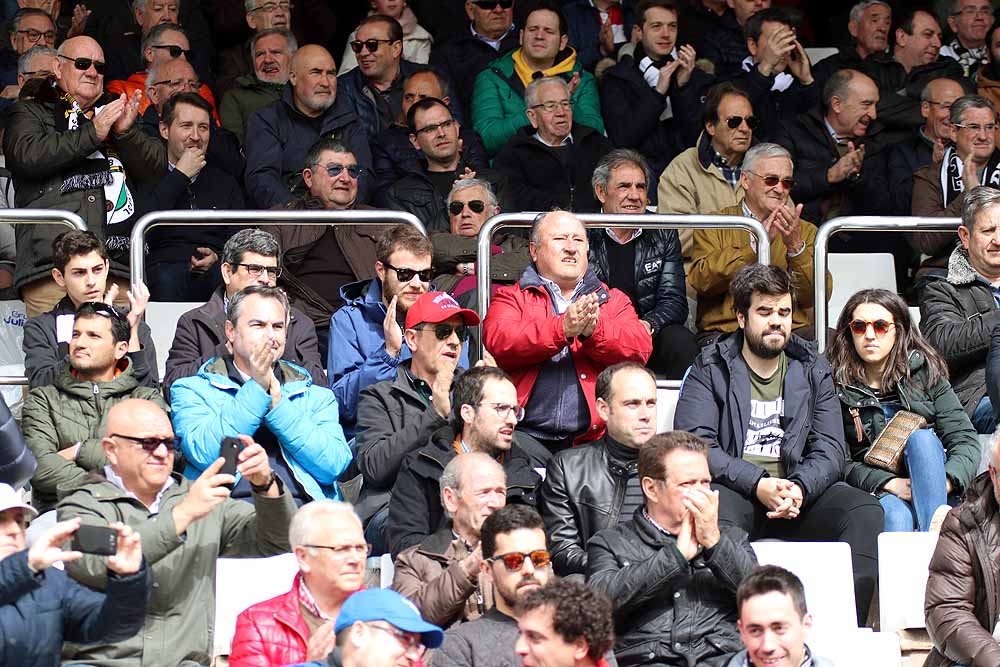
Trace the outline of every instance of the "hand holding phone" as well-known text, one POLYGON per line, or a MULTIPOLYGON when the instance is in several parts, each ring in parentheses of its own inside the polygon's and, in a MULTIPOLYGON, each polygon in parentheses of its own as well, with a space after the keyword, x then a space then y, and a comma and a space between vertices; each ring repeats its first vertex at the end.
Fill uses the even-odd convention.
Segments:
MULTIPOLYGON (((242 448, 242 444, 239 438, 226 436, 222 440, 219 456, 225 460, 218 474, 226 474, 236 476, 238 471, 237 469, 239 462, 239 453, 242 448)), ((224 485, 231 490, 233 487, 232 483, 224 485)))
POLYGON ((72 550, 88 554, 111 556, 117 552, 118 531, 110 527, 89 525, 81 525, 74 533, 71 546, 72 550))

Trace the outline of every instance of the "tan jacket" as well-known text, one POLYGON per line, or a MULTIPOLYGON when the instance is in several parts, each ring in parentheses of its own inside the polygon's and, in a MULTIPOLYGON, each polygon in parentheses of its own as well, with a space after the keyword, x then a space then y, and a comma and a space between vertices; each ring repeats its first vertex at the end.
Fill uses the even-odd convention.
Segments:
MULTIPOLYGON (((698 332, 713 331, 728 333, 736 330, 738 326, 729 289, 730 282, 740 268, 757 261, 757 255, 751 247, 747 231, 740 229, 717 229, 696 229, 693 235, 692 263, 687 282, 697 293, 697 328, 698 332)), ((792 258, 787 257, 787 250, 780 235, 771 242, 771 264, 790 271, 797 296, 797 302, 793 312, 793 330, 813 323, 813 265, 814 245, 817 229, 812 223, 802 220, 802 238, 805 244, 803 252, 792 258)), ((719 215, 743 216, 742 199, 739 204, 714 212, 719 215)), ((827 272, 827 293, 832 292, 832 278, 827 272)))

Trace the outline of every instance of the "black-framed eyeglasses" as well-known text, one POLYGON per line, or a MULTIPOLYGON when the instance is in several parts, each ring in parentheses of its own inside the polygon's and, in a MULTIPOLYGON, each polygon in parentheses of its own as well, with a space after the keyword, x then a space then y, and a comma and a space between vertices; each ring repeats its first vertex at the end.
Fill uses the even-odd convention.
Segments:
POLYGON ((754 130, 758 127, 760 122, 758 118, 754 116, 731 116, 726 119, 726 124, 731 129, 735 129, 739 128, 741 124, 745 122, 750 129, 754 130))
POLYGON ((328 164, 324 168, 327 174, 332 178, 338 177, 342 171, 346 170, 349 177, 355 180, 359 179, 361 173, 361 167, 357 165, 328 164))
POLYGON ((549 101, 531 106, 530 109, 542 109, 548 113, 554 113, 557 109, 568 110, 571 108, 572 104, 570 100, 562 100, 558 101, 549 101))
POLYGON ((495 556, 488 561, 493 562, 501 561, 509 572, 515 572, 521 570, 526 559, 530 559, 535 568, 543 568, 548 566, 552 560, 549 551, 545 549, 541 549, 525 553, 519 552, 511 552, 495 556))
POLYGON ((424 135, 428 136, 436 133, 440 130, 449 130, 454 126, 456 121, 453 118, 439 123, 428 125, 422 128, 414 130, 416 135, 424 135))
POLYGON ((368 624, 369 627, 383 631, 395 637, 405 649, 406 653, 414 652, 421 654, 425 651, 425 647, 419 635, 408 634, 397 628, 389 626, 384 626, 373 622, 368 624))
POLYGON ((513 414, 515 420, 519 422, 523 420, 525 413, 524 408, 515 404, 496 403, 480 402, 479 405, 491 407, 501 419, 506 419, 508 415, 513 414))
POLYGON ((156 85, 166 85, 175 88, 180 88, 185 87, 191 91, 198 91, 201 87, 201 82, 197 80, 174 79, 172 80, 163 80, 154 82, 150 85, 158 86, 156 85))
POLYGON ((276 279, 281 275, 283 269, 279 266, 265 266, 257 264, 238 263, 237 267, 244 267, 252 278, 258 278, 266 271, 268 275, 276 279))
POLYGON ((89 58, 74 58, 60 54, 57 54, 58 58, 68 60, 73 62, 75 69, 85 72, 93 66, 98 75, 102 75, 105 73, 106 65, 104 61, 96 60, 89 58))
POLYGON ((497 6, 504 10, 507 10, 512 8, 514 4, 514 0, 472 0, 472 4, 480 9, 489 11, 493 9, 497 6))
POLYGON ((449 204, 449 211, 451 215, 459 215, 462 213, 466 206, 474 213, 481 213, 485 210, 486 204, 484 201, 474 199, 467 202, 453 201, 449 204))
MULTIPOLYGON (((460 342, 465 342, 469 337, 469 331, 467 325, 451 325, 443 323, 439 323, 432 326, 436 338, 441 341, 449 340, 453 332, 457 336, 460 342)), ((423 330, 429 328, 429 324, 419 325, 414 327, 415 330, 423 330)))
POLYGON ((21 34, 25 35, 28 41, 32 43, 37 43, 43 36, 46 41, 54 43, 56 36, 56 31, 40 31, 32 29, 25 29, 23 30, 16 30, 17 34, 21 34))
POLYGON ((352 544, 335 546, 308 544, 301 545, 310 548, 326 550, 330 552, 330 555, 333 560, 345 560, 353 556, 363 558, 367 558, 372 552, 372 544, 352 544))
POLYGON ((294 4, 289 2, 270 2, 254 7, 249 11, 263 11, 266 13, 272 13, 280 9, 282 10, 289 11, 294 8, 294 4))
POLYGON ((181 448, 181 438, 178 436, 162 437, 150 437, 142 438, 120 434, 110 434, 110 438, 122 438, 133 442, 137 444, 146 452, 150 454, 154 452, 162 445, 169 450, 179 451, 181 448))
POLYGON ((390 44, 395 40, 387 39, 381 39, 371 38, 366 40, 355 40, 350 43, 350 47, 355 54, 360 54, 365 47, 368 51, 368 52, 373 54, 377 52, 382 43, 390 44))
POLYGON ((775 187, 780 183, 784 188, 784 189, 789 191, 795 186, 795 181, 793 178, 789 177, 782 178, 775 175, 762 175, 758 173, 747 170, 743 170, 747 173, 762 179, 767 187, 775 187))
POLYGON ((422 283, 429 283, 433 277, 433 268, 429 268, 421 270, 417 270, 408 268, 401 268, 393 266, 386 262, 383 262, 383 266, 388 269, 393 270, 397 275, 397 279, 402 283, 409 283, 416 275, 422 283))
POLYGON ((183 54, 186 59, 190 59, 191 49, 184 49, 178 45, 151 45, 150 48, 157 49, 166 49, 172 58, 178 58, 183 54))

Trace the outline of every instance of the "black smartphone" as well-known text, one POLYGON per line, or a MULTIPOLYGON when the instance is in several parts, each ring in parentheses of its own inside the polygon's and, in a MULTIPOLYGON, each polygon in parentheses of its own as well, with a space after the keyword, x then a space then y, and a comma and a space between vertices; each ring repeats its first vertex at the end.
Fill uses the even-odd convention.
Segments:
POLYGON ((109 527, 103 526, 81 525, 73 535, 71 549, 89 554, 109 556, 115 554, 117 550, 117 531, 109 527))
MULTIPOLYGON (((242 447, 242 443, 237 437, 227 437, 222 438, 220 451, 220 455, 225 461, 219 472, 221 474, 227 474, 235 476, 237 474, 238 454, 242 447)), ((232 490, 232 485, 225 485, 232 490)))

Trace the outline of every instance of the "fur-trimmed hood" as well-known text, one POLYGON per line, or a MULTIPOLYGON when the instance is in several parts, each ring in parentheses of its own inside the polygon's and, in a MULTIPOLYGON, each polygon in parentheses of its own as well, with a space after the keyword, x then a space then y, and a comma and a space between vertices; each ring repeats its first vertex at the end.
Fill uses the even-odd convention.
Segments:
POLYGON ((965 285, 973 282, 980 277, 970 262, 968 251, 964 246, 958 245, 952 252, 949 258, 948 265, 947 281, 954 285, 965 285))

